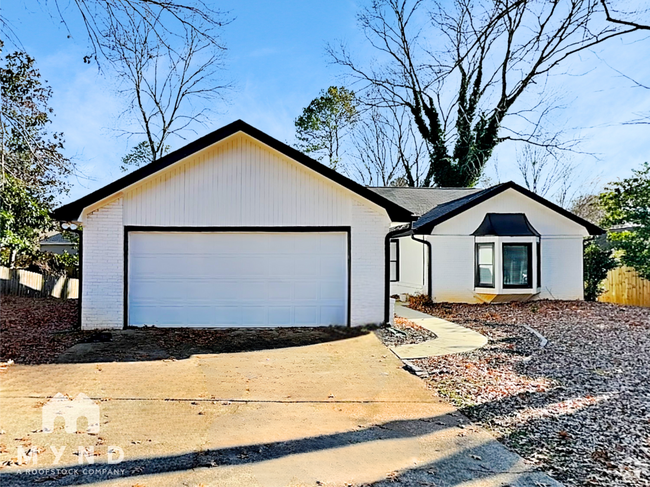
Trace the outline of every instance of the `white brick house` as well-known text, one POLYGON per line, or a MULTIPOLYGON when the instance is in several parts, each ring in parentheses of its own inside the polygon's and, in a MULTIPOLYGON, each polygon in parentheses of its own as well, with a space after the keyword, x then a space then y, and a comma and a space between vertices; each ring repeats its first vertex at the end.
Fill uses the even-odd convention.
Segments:
POLYGON ((362 325, 389 321, 389 295, 427 293, 433 301, 488 302, 536 299, 582 299, 582 246, 585 235, 603 233, 598 227, 510 182, 482 190, 461 188, 366 188, 243 122, 238 120, 54 212, 56 220, 81 224, 81 303, 82 329, 118 329, 127 326, 196 327, 362 325))
POLYGON ((82 329, 93 329, 148 325, 163 326, 246 326, 359 325, 384 322, 387 315, 385 239, 392 221, 412 221, 412 213, 239 120, 152 163, 89 195, 56 210, 56 219, 82 224, 82 329))

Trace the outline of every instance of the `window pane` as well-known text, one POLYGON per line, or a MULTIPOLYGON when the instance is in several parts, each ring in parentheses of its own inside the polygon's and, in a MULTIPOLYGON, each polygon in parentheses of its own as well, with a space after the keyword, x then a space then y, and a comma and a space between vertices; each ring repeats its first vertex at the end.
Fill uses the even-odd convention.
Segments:
POLYGON ((479 286, 494 287, 494 244, 490 243, 478 243, 476 246, 476 259, 477 263, 476 276, 476 285, 479 286))
POLYGON ((397 260, 397 249, 398 243, 395 241, 391 241, 390 244, 390 259, 388 260, 395 261, 397 260))
POLYGON ((479 265, 479 284, 489 285, 493 285, 493 265, 479 265))
POLYGON ((396 281, 397 279, 397 263, 395 262, 390 262, 390 280, 392 281, 396 281))
POLYGON ((503 246, 503 282, 504 286, 508 286, 515 287, 519 286, 524 287, 529 287, 529 279, 530 257, 529 252, 530 246, 526 245, 509 244, 503 246))
POLYGON ((479 265, 483 265, 487 264, 489 265, 493 264, 493 245, 479 245, 478 252, 478 261, 479 265))

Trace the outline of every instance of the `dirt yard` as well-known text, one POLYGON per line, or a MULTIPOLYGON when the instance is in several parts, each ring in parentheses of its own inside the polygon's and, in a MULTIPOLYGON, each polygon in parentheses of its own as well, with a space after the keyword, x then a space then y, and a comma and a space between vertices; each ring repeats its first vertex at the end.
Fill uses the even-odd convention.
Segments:
POLYGON ((368 333, 367 329, 339 327, 240 329, 141 328, 104 332, 78 330, 78 309, 76 300, 63 301, 52 298, 34 298, 10 296, 2 296, 0 304, 0 362, 12 361, 22 364, 38 364, 60 362, 92 362, 137 361, 186 358, 193 354, 226 353, 299 346, 350 338, 368 333), (78 346, 66 353, 74 345, 78 346))
POLYGON ((416 309, 467 326, 487 336, 490 341, 485 348, 468 354, 413 361, 428 372, 428 384, 435 393, 452 401, 471 419, 490 429, 501 441, 560 481, 572 486, 650 486, 650 309, 597 303, 544 301, 531 303, 490 305, 437 304, 416 309), (549 340, 543 348, 542 340, 528 329, 526 325, 549 340))

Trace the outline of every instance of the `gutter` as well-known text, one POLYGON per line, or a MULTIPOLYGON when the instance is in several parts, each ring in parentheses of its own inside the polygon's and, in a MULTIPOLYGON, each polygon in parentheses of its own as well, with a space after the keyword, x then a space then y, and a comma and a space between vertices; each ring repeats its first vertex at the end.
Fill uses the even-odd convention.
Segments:
POLYGON ((390 308, 389 304, 390 296, 390 242, 393 238, 412 234, 412 221, 410 223, 398 226, 386 234, 384 243, 385 263, 384 294, 384 323, 386 324, 390 323, 390 308))

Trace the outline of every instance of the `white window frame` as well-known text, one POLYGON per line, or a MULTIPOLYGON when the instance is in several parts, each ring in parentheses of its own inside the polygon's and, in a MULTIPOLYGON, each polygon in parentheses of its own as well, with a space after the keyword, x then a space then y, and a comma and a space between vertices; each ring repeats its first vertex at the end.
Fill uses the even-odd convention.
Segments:
MULTIPOLYGON (((476 280, 474 290, 477 294, 536 294, 542 290, 538 285, 538 258, 537 254, 539 250, 537 243, 540 242, 540 237, 533 236, 529 237, 517 236, 518 237, 504 236, 477 236, 475 239, 475 248, 477 243, 490 243, 494 244, 494 287, 486 287, 476 286, 476 280), (531 287, 525 288, 512 288, 503 286, 503 243, 510 244, 531 244, 532 274, 530 277, 531 287)), ((475 256, 474 271, 476 274, 477 264, 475 256)))

